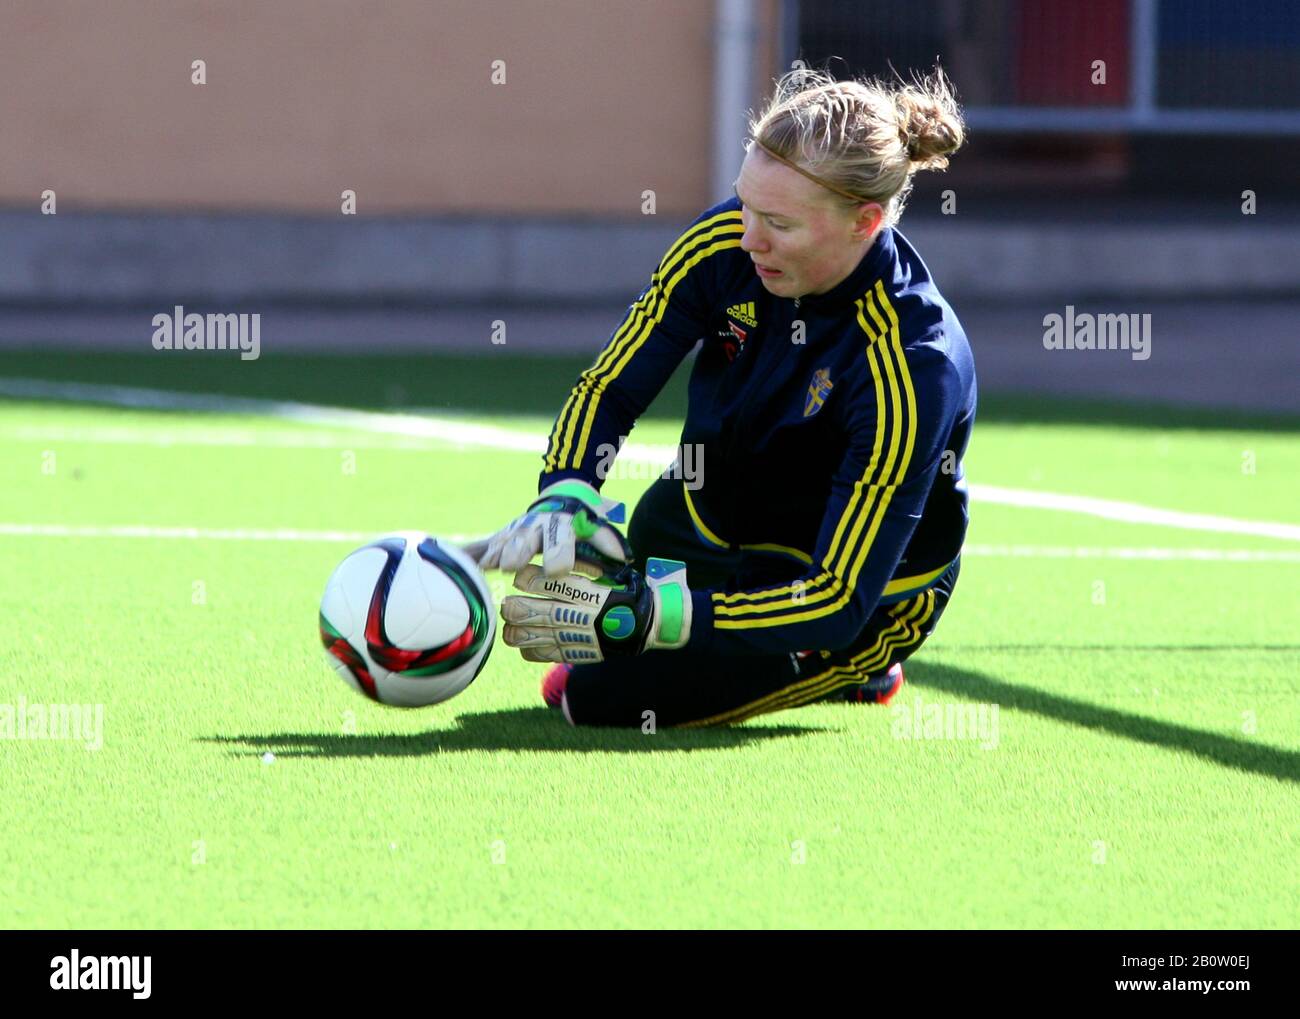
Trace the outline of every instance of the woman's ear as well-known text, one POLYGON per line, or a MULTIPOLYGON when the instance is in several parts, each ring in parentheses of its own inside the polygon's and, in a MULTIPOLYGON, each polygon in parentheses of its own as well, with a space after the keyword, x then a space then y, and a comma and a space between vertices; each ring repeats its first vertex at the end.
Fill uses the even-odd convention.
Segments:
POLYGON ((873 239, 883 225, 885 216, 883 207, 879 203, 869 202, 856 207, 856 217, 853 230, 854 239, 864 241, 873 239))

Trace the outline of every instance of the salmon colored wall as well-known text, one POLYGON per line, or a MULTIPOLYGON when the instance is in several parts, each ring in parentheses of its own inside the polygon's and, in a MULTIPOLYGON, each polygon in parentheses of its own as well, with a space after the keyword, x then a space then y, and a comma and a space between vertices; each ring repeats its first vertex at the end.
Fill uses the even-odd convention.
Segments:
MULTIPOLYGON (((343 188, 357 190, 359 213, 559 213, 637 216, 643 189, 655 189, 659 213, 692 214, 708 203, 714 4, 703 0, 386 0, 382 2, 303 0, 196 2, 189 0, 6 0, 0 13, 0 204, 36 206, 42 189, 55 189, 60 210, 82 208, 212 209, 337 212, 343 188), (207 85, 191 84, 191 61, 207 63, 207 85), (490 82, 494 60, 505 60, 506 84, 490 82)), ((761 0, 758 64, 774 53, 777 0, 761 0)), ((753 102, 766 82, 760 74, 753 102)))

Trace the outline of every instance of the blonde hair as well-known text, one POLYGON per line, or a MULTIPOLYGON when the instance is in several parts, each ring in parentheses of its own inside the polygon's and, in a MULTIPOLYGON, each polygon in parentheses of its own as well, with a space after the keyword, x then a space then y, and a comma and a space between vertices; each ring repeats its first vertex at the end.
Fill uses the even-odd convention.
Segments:
POLYGON ((878 79, 840 81, 828 72, 799 67, 781 76, 770 100, 759 115, 748 122, 751 140, 840 196, 834 200, 846 208, 864 202, 877 202, 885 209, 885 225, 894 225, 901 216, 916 170, 943 170, 948 164, 947 156, 960 147, 965 137, 964 123, 950 84, 940 68, 909 83, 891 85, 878 79))

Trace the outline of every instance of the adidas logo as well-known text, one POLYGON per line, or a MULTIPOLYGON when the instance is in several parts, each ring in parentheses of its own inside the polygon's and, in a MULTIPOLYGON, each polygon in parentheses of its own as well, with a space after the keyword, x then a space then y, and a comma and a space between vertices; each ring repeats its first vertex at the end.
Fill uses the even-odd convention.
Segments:
POLYGON ((756 327, 756 311, 754 301, 732 305, 725 311, 729 317, 734 318, 746 325, 752 327, 756 327))

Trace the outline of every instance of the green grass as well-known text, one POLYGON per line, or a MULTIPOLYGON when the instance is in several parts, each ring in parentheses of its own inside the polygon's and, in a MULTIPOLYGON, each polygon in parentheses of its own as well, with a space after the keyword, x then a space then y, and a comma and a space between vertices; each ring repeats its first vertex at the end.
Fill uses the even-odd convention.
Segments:
MULTIPOLYGON (((1290 927, 1295 919, 1300 761, 1300 644, 1295 635, 1295 563, 966 557, 955 596, 935 636, 909 666, 897 710, 820 705, 711 731, 573 730, 538 700, 539 669, 499 646, 482 676, 458 699, 428 710, 383 709, 351 693, 326 666, 315 635, 316 602, 347 543, 0 535, 6 641, 0 651, 0 701, 103 704, 103 746, 0 738, 0 870, 23 878, 0 903, 0 925, 11 927, 545 926, 1290 927), (995 741, 902 738, 902 719, 919 704, 998 706, 995 741)), ((0 401, 0 523, 378 531, 417 527, 445 535, 483 533, 506 521, 533 489, 538 458, 262 418, 133 411, 0 401)), ((1160 428, 1125 420, 1123 408, 1065 408, 1005 400, 978 426, 967 469, 976 483, 1065 492, 1249 519, 1293 521, 1300 446, 1290 422, 1177 412, 1160 428), (1256 473, 1242 473, 1242 451, 1254 451, 1256 473)), ((352 400, 332 396, 338 373, 268 368, 255 386, 217 377, 207 389, 382 407, 385 377, 432 394, 415 405, 474 408, 476 419, 538 435, 550 424, 537 396, 503 408, 469 388, 470 373, 371 362, 344 374, 352 400)), ((1290 541, 1127 524, 1070 514, 975 503, 971 544, 1295 550, 1290 541)), ((0 372, 197 389, 201 382, 150 377, 157 359, 68 361, 6 355, 0 372)), ((572 364, 503 374, 502 386, 523 395, 530 377, 562 390, 572 364)), ((672 442, 675 428, 667 411, 637 427, 637 442, 672 442)), ((606 489, 631 503, 646 482, 614 479, 606 489)))

